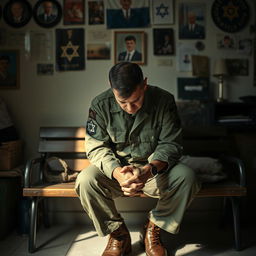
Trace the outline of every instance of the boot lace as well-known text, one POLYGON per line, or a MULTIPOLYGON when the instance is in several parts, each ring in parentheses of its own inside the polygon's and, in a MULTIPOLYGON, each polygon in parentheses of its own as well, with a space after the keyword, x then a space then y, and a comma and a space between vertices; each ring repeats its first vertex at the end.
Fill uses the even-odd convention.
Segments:
POLYGON ((158 226, 154 225, 153 225, 149 228, 148 232, 149 230, 149 233, 150 239, 153 245, 161 245, 160 236, 160 228, 158 226))

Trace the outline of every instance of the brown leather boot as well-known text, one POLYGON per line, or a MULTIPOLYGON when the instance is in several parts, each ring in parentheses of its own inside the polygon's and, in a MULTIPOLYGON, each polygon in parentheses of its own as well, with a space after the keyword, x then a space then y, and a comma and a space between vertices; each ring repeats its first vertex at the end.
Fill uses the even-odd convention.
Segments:
POLYGON ((168 255, 167 251, 164 247, 161 242, 160 235, 160 228, 150 221, 149 221, 144 228, 144 234, 141 236, 142 242, 143 243, 145 247, 145 251, 147 256, 166 256, 168 255))
POLYGON ((110 234, 108 243, 102 255, 103 256, 122 256, 127 254, 131 252, 131 238, 128 230, 125 224, 123 223, 119 228, 110 234))

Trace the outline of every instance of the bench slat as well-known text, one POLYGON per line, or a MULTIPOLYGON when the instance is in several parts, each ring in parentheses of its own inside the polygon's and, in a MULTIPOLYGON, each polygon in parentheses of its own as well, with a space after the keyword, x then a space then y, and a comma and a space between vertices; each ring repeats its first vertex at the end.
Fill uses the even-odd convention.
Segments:
POLYGON ((53 140, 49 141, 45 140, 46 141, 40 141, 39 146, 39 152, 42 153, 85 153, 85 141, 83 140, 75 140, 77 141, 71 140, 53 140))
POLYGON ((71 139, 74 138, 79 139, 83 139, 85 136, 85 128, 83 127, 41 127, 40 130, 40 138, 50 139, 55 138, 67 138, 71 139))
MULTIPOLYGON (((45 185, 31 188, 24 188, 23 191, 23 196, 56 197, 77 197, 77 195, 74 188, 74 182, 69 182, 71 183, 65 183, 45 185)), ((245 196, 246 194, 246 188, 244 187, 239 186, 235 184, 225 185, 224 184, 218 187, 219 186, 214 186, 210 185, 204 185, 201 190, 200 190, 196 196, 197 197, 212 197, 235 196, 245 196)), ((137 195, 143 197, 147 197, 147 196, 143 194, 144 195, 137 195)))

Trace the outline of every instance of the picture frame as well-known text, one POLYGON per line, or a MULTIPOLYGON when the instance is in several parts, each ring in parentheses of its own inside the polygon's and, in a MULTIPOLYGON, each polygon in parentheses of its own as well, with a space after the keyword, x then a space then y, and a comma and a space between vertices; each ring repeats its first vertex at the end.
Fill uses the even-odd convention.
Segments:
POLYGON ((55 64, 56 71, 74 71, 85 70, 85 30, 82 28, 70 28, 66 29, 55 29, 56 47, 56 66, 55 64))
POLYGON ((110 43, 91 43, 87 44, 87 59, 90 60, 109 60, 110 58, 110 51, 111 53, 110 47, 110 43))
POLYGON ((228 70, 228 74, 231 76, 248 76, 249 74, 249 60, 244 58, 238 59, 238 58, 236 59, 226 59, 227 68, 228 70))
POLYGON ((40 26, 46 28, 50 28, 55 26, 60 22, 62 15, 62 10, 61 6, 59 2, 55 0, 39 0, 35 5, 33 11, 33 16, 36 23, 40 26))
POLYGON ((100 25, 104 24, 104 19, 105 15, 104 8, 104 2, 103 0, 91 1, 92 0, 88 1, 88 24, 91 25, 100 25))
POLYGON ((32 8, 30 3, 26 0, 9 0, 11 1, 7 2, 4 8, 3 13, 3 17, 6 23, 10 26, 16 28, 20 28, 26 25, 30 20, 32 16, 32 8))
POLYGON ((156 28, 154 29, 153 30, 153 41, 154 55, 163 55, 161 56, 169 55, 173 55, 174 53, 174 33, 172 28, 156 28))
POLYGON ((205 30, 206 5, 202 3, 180 3, 179 6, 179 39, 205 39, 205 34, 206 28, 205 30))
POLYGON ((152 17, 153 21, 152 23, 156 25, 163 24, 174 24, 174 5, 173 0, 156 0, 152 1, 152 17))
POLYGON ((107 27, 108 29, 121 28, 135 28, 148 27, 150 24, 150 13, 149 8, 150 10, 149 0, 124 1, 116 0, 106 0, 106 15, 107 27))
POLYGON ((139 64, 139 65, 143 65, 146 63, 145 48, 146 44, 145 43, 146 39, 145 38, 145 32, 143 31, 115 31, 114 34, 114 57, 115 63, 121 62, 123 61, 127 61, 139 64), (129 52, 133 51, 134 50, 129 57, 128 54, 129 52))
POLYGON ((85 0, 64 0, 63 3, 63 24, 66 25, 78 25, 85 24, 85 0))
POLYGON ((20 88, 20 57, 19 50, 0 50, 0 89, 16 89, 20 88))

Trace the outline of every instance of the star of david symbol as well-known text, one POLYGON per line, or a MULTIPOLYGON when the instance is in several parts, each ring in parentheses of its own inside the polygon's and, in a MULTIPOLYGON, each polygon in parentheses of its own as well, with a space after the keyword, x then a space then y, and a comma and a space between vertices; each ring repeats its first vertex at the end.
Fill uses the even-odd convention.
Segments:
POLYGON ((228 5, 223 7, 224 13, 224 15, 223 16, 228 18, 228 19, 232 21, 234 19, 239 17, 238 12, 239 7, 234 5, 232 2, 228 2, 230 3, 228 5))
POLYGON ((71 60, 75 57, 79 57, 79 55, 77 51, 79 49, 79 45, 73 45, 71 41, 70 40, 66 46, 61 46, 62 51, 63 51, 61 55, 61 57, 69 59, 67 60, 69 61, 73 61, 71 60), (71 49, 72 51, 72 53, 69 53, 68 50, 71 49))
POLYGON ((164 18, 165 15, 169 15, 168 8, 168 6, 164 6, 163 2, 162 4, 161 2, 160 6, 156 7, 157 12, 156 13, 157 16, 161 16, 161 18, 164 18))

